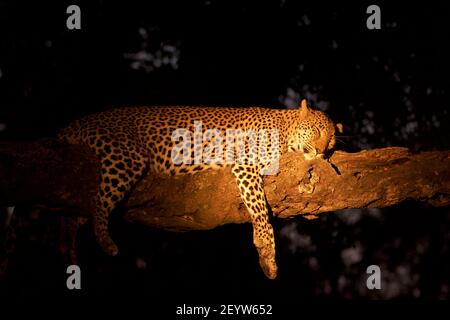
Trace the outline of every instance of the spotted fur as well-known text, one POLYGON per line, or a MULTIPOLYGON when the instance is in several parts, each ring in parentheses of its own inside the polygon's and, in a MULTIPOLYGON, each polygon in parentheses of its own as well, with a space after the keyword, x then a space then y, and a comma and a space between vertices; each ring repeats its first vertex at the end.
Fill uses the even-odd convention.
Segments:
MULTIPOLYGON (((119 250, 108 234, 108 216, 147 170, 166 173, 170 175, 189 174, 212 168, 216 169, 231 165, 241 197, 247 208, 252 221, 254 242, 259 254, 260 264, 266 276, 272 279, 277 276, 277 266, 275 260, 275 246, 273 229, 269 221, 268 207, 266 202, 261 171, 272 164, 274 152, 271 143, 272 135, 270 129, 276 128, 279 133, 279 141, 276 151, 280 154, 289 151, 302 151, 308 160, 321 156, 335 145, 335 125, 323 112, 310 109, 304 99, 299 109, 291 110, 278 110, 254 107, 250 108, 175 107, 132 107, 116 109, 91 115, 75 121, 59 134, 59 138, 71 144, 86 144, 95 152, 101 163, 101 181, 95 201, 94 223, 97 242, 109 254, 116 255, 119 250), (196 145, 194 139, 200 139, 203 150, 207 150, 211 142, 232 143, 233 148, 229 149, 210 163, 198 163, 194 148, 189 157, 190 163, 175 164, 172 152, 177 142, 172 140, 172 133, 180 127, 195 133, 194 121, 201 121, 204 138, 198 133, 192 135, 191 141, 182 141, 187 144, 196 145), (241 130, 234 141, 226 135, 227 129, 255 130, 266 129, 267 134, 263 136, 256 135, 255 140, 266 139, 268 151, 262 153, 259 161, 246 156, 230 164, 224 161, 236 151, 241 130), (221 142, 214 134, 206 134, 206 129, 218 129, 224 138, 221 142)), ((252 146, 247 135, 245 142, 245 152, 247 156, 252 146)))

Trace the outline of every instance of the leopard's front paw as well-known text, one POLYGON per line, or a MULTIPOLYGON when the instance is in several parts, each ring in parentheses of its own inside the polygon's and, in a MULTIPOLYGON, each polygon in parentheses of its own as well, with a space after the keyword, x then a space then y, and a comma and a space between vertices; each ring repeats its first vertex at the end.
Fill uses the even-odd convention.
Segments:
POLYGON ((278 268, 275 259, 275 249, 270 246, 264 246, 266 247, 257 248, 258 250, 259 258, 259 262, 262 269, 267 278, 271 279, 275 279, 277 276, 277 272, 278 268))
POLYGON ((275 260, 276 259, 265 259, 261 257, 260 258, 259 262, 262 269, 267 278, 271 279, 272 280, 276 278, 277 276, 277 266, 275 260))

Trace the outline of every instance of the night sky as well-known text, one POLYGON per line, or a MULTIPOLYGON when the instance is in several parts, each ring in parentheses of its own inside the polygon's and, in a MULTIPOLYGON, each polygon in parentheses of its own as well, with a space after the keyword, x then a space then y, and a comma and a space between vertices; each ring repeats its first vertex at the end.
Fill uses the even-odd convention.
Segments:
MULTIPOLYGON (((381 11, 381 30, 368 30, 366 26, 368 2, 353 4, 285 0, 271 1, 107 1, 0 1, 0 139, 17 142, 53 136, 72 120, 88 114, 117 107, 135 105, 180 105, 294 107, 303 97, 344 125, 345 131, 337 148, 349 152, 389 146, 403 146, 415 151, 448 150, 450 146, 449 105, 450 41, 450 4, 445 2, 379 4, 381 11), (68 30, 66 9, 72 3, 81 7, 81 30, 68 30)), ((417 202, 410 201, 385 209, 357 209, 323 215, 314 221, 300 219, 274 222, 278 250, 279 278, 271 283, 263 277, 252 242, 251 225, 230 225, 214 230, 179 234, 124 223, 118 211, 112 218, 112 230, 123 253, 116 258, 106 257, 97 247, 89 225, 82 228, 79 241, 80 264, 84 271, 82 294, 123 294, 127 292, 152 296, 209 297, 225 295, 272 299, 285 297, 380 298, 415 298, 448 299, 450 295, 450 212, 448 208, 429 208, 417 202), (366 267, 375 262, 385 267, 388 286, 375 294, 360 286, 366 267)), ((42 293, 65 293, 65 265, 57 250, 59 220, 50 214, 28 207, 18 207, 14 220, 17 236, 16 249, 9 262, 8 273, 0 279, 0 295, 36 295, 42 293)))

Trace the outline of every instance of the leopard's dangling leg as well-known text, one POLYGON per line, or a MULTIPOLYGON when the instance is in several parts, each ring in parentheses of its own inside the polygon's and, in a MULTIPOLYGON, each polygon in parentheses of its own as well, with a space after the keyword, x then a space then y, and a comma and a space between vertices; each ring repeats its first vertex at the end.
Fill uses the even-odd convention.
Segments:
POLYGON ((253 226, 253 240, 258 252, 260 265, 265 275, 270 279, 275 279, 277 275, 277 267, 275 257, 275 244, 273 228, 269 222, 269 213, 264 191, 263 186, 263 180, 261 175, 259 166, 238 164, 237 163, 232 166, 232 171, 236 179, 240 194, 250 214, 253 226))
POLYGON ((101 180, 100 187, 95 198, 93 219, 96 239, 98 243, 107 254, 114 256, 118 254, 118 248, 111 238, 108 229, 109 216, 111 212, 125 197, 131 189, 142 176, 146 169, 148 160, 143 148, 136 143, 132 143, 132 139, 125 141, 117 141, 113 139, 112 147, 104 148, 100 158, 101 164, 101 180))

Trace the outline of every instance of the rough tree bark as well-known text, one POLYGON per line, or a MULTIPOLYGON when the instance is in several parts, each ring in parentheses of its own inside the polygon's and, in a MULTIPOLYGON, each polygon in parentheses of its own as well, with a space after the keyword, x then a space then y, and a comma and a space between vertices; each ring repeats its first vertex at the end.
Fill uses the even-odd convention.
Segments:
MULTIPOLYGON (((320 213, 349 208, 387 207, 410 198, 434 206, 445 206, 450 204, 450 151, 437 151, 414 154, 404 148, 393 147, 363 151, 357 153, 335 152, 329 160, 315 160, 307 163, 299 153, 289 153, 280 158, 280 172, 275 176, 267 176, 264 180, 267 199, 275 217, 288 218, 300 215, 307 218, 313 218, 320 213)), ((61 144, 53 140, 43 140, 38 142, 15 144, 0 144, 0 205, 28 203, 64 208, 61 212, 70 212, 81 215, 88 215, 92 208, 91 200, 96 191, 99 179, 98 162, 87 148, 61 144)), ((148 173, 136 187, 124 203, 126 220, 155 227, 178 231, 210 229, 224 224, 250 222, 249 217, 241 200, 230 169, 210 170, 196 174, 171 177, 148 173)))

